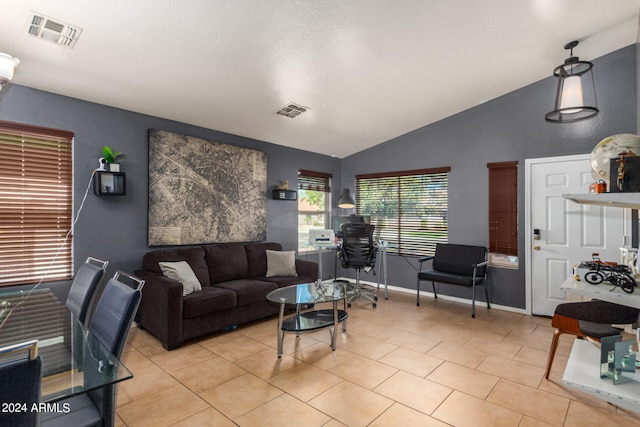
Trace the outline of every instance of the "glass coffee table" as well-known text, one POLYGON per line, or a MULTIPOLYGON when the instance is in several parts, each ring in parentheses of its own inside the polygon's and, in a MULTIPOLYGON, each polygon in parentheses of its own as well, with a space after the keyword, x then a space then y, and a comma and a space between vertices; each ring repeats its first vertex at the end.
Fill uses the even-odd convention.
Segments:
POLYGON ((336 336, 335 325, 342 322, 342 330, 346 332, 346 320, 348 316, 346 309, 346 298, 347 294, 345 284, 331 281, 319 282, 296 285, 280 288, 271 292, 266 296, 267 300, 280 305, 277 334, 277 342, 278 346, 277 355, 279 359, 282 355, 284 337, 286 333, 294 333, 298 335, 303 332, 308 332, 326 328, 330 330, 332 351, 336 349, 336 336), (301 305, 313 305, 326 302, 331 302, 333 306, 331 309, 320 309, 301 312, 301 305), (285 318, 284 314, 286 305, 295 305, 295 314, 285 318), (337 309, 340 300, 344 301, 344 310, 337 309))

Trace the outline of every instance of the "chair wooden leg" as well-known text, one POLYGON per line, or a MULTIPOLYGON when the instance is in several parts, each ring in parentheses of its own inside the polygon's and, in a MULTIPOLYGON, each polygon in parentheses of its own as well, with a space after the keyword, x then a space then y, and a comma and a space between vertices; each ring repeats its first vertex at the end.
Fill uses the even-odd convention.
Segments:
POLYGON ((558 346, 559 338, 562 333, 559 329, 555 329, 551 345, 549 352, 547 365, 545 375, 545 379, 548 379, 550 372, 550 371, 554 358, 557 347, 558 346))

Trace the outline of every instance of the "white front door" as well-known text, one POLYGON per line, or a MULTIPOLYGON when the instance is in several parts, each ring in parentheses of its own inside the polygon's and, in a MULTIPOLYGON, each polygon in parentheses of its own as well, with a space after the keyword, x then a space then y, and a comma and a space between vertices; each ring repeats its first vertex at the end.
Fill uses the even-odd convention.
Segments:
POLYGON ((591 260, 593 253, 598 253, 602 260, 620 261, 620 249, 625 243, 625 225, 624 216, 626 209, 589 205, 581 205, 564 198, 562 194, 573 194, 588 193, 592 179, 589 155, 578 155, 539 159, 529 159, 525 160, 526 174, 526 208, 525 246, 527 288, 531 295, 531 313, 539 315, 552 315, 558 303, 565 301, 565 295, 560 289, 561 284, 572 275, 573 266, 581 261, 591 260), (533 237, 534 230, 539 230, 540 239, 536 241, 533 237))

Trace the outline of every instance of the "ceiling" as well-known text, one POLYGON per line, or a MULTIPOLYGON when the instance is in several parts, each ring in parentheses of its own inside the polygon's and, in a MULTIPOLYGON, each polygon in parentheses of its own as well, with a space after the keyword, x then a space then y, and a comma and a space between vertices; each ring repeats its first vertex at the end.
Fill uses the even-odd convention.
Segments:
MULTIPOLYGON (((54 93, 300 149, 342 158, 545 78, 569 55, 562 47, 574 38, 581 42, 573 53, 587 61, 637 42, 640 0, 393 0, 135 0, 0 0, 0 51, 21 59, 13 83, 54 93), (83 30, 73 49, 26 34, 29 12, 36 12, 83 30), (310 109, 293 120, 275 113, 291 101, 310 109)), ((550 93, 549 111, 554 100, 550 93)))

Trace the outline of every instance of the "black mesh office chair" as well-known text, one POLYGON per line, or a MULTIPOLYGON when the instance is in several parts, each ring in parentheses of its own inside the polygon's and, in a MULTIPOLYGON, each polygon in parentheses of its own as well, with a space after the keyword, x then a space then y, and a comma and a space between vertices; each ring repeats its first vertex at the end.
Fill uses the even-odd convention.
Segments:
POLYGON ((16 408, 4 408, 0 413, 0 426, 39 426, 39 416, 38 411, 32 411, 33 405, 39 402, 41 392, 42 362, 38 354, 38 340, 33 340, 28 342, 10 346, 0 349, 0 402, 7 404, 15 404, 20 406, 16 408))
POLYGON ((361 297, 371 302, 374 308, 377 306, 377 296, 360 283, 360 273, 362 269, 371 269, 375 266, 376 254, 376 248, 373 241, 373 236, 375 227, 373 225, 361 223, 347 223, 341 225, 343 236, 343 240, 339 254, 342 267, 347 268, 354 268, 356 271, 356 282, 348 293, 348 306, 351 306, 350 302, 361 297))
MULTIPOLYGON (((121 272, 117 272, 106 284, 97 306, 88 331, 98 340, 119 360, 141 299, 141 291, 145 281, 121 272)), ((62 401, 69 404, 70 412, 66 413, 46 413, 42 415, 42 426, 80 426, 99 425, 114 426, 116 397, 116 385, 112 384, 62 401)), ((92 383, 92 376, 101 375, 105 367, 99 362, 90 357, 85 357, 83 369, 85 386, 89 388, 92 383)))
POLYGON ((69 310, 73 313, 79 321, 86 324, 86 318, 92 298, 96 289, 102 278, 109 261, 103 261, 92 257, 88 257, 84 264, 82 264, 76 273, 73 281, 65 304, 69 310))

